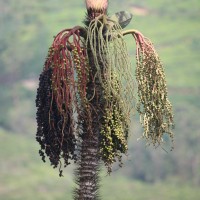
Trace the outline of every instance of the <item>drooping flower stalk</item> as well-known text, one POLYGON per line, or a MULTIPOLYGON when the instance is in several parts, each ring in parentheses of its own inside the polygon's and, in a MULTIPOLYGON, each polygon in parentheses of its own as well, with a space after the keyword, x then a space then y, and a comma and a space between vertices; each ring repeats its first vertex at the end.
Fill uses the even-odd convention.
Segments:
POLYGON ((122 30, 118 23, 112 21, 105 15, 100 15, 90 22, 87 32, 88 32, 87 43, 91 47, 91 51, 94 62, 94 66, 96 70, 96 74, 95 77, 99 79, 99 84, 101 85, 103 93, 102 94, 103 101, 100 105, 103 112, 103 117, 101 122, 100 133, 101 140, 100 141, 100 153, 101 157, 108 169, 108 172, 111 172, 111 166, 115 161, 117 157, 120 162, 122 154, 127 152, 127 148, 128 130, 130 118, 130 114, 133 107, 132 101, 134 98, 133 88, 134 90, 133 78, 131 72, 131 66, 125 43, 123 39, 122 30))
POLYGON ((159 145, 163 143, 163 134, 168 133, 173 143, 173 135, 172 130, 174 126, 172 107, 168 99, 166 83, 164 69, 159 57, 151 41, 147 38, 143 36, 143 34, 136 30, 123 31, 123 35, 130 34, 134 36, 136 43, 136 65, 137 63, 136 72, 136 76, 138 84, 138 93, 139 101, 137 105, 137 110, 140 115, 140 121, 144 129, 143 136, 150 145, 151 142, 155 146, 159 145))
POLYGON ((69 160, 76 160, 76 139, 74 134, 76 125, 75 122, 75 112, 80 113, 86 96, 86 85, 88 77, 88 66, 86 58, 86 50, 82 43, 80 36, 81 28, 79 27, 74 27, 76 28, 63 30, 56 36, 46 59, 43 72, 41 73, 40 80, 36 101, 36 106, 38 107, 37 116, 37 120, 38 126, 36 138, 39 143, 40 143, 41 147, 40 153, 45 161, 44 151, 49 158, 53 167, 60 166, 60 175, 62 175, 61 164, 61 159, 64 159, 64 163, 65 167, 69 164, 69 160))

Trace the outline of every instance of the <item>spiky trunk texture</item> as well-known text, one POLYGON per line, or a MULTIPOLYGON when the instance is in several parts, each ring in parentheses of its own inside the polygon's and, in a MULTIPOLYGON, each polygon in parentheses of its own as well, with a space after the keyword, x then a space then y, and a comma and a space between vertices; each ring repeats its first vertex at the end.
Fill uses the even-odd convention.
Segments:
POLYGON ((91 137, 92 136, 86 136, 83 140, 81 146, 81 159, 78 163, 78 166, 76 174, 78 189, 75 190, 75 200, 95 200, 99 199, 98 191, 99 181, 99 155, 98 157, 99 150, 99 144, 98 139, 99 141, 97 134, 96 134, 91 137))
POLYGON ((78 187, 75 191, 75 200, 98 200, 99 198, 98 187, 99 189, 99 177, 100 157, 99 153, 100 147, 99 141, 100 131, 100 127, 99 123, 102 119, 103 115, 102 111, 103 109, 103 95, 102 93, 103 89, 98 78, 94 79, 96 72, 96 68, 94 62, 93 54, 91 52, 88 48, 88 55, 90 70, 89 81, 87 85, 87 99, 90 100, 90 105, 91 109, 90 113, 92 120, 92 124, 87 124, 89 123, 86 115, 81 116, 83 122, 82 127, 82 132, 80 135, 81 139, 80 158, 78 162, 78 166, 76 172, 76 182, 78 187), (94 89, 94 84, 95 86, 95 92, 94 89))

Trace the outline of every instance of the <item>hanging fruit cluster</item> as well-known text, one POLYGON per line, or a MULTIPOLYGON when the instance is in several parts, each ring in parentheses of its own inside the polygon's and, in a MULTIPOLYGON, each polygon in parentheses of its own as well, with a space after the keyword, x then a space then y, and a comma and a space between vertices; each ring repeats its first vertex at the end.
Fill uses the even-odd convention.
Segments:
POLYGON ((139 112, 141 124, 143 125, 144 129, 143 137, 150 143, 151 143, 155 146, 162 144, 163 140, 163 136, 166 132, 168 134, 173 142, 174 137, 172 131, 174 126, 173 117, 172 106, 168 99, 167 89, 166 84, 165 75, 163 66, 154 48, 152 43, 140 33, 136 31, 135 36, 137 44, 137 52, 136 59, 137 63, 136 72, 136 76, 138 84, 138 93, 139 101, 137 107, 137 111, 139 112))
POLYGON ((83 100, 86 92, 87 73, 88 73, 85 49, 81 45, 81 41, 79 33, 79 28, 75 27, 74 29, 68 29, 61 32, 56 36, 52 45, 49 50, 48 56, 45 63, 44 69, 40 76, 36 100, 37 114, 37 126, 38 124, 36 139, 41 146, 41 150, 39 152, 42 157, 42 160, 45 161, 45 154, 49 157, 52 167, 59 167, 60 175, 62 175, 62 161, 65 167, 70 164, 70 160, 76 161, 76 150, 77 140, 75 136, 76 126, 75 112, 79 112, 81 108, 80 99, 83 100), (75 78, 77 73, 78 79, 75 78), (69 40, 73 38, 73 41, 69 40))

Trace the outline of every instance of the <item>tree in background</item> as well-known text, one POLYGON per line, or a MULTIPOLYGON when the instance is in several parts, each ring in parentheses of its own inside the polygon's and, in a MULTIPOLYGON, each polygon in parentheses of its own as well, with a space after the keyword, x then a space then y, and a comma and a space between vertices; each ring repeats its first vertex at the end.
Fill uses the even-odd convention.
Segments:
POLYGON ((112 170, 112 164, 118 161, 121 167, 122 162, 122 155, 127 154, 128 148, 127 144, 130 121, 134 108, 134 90, 133 77, 128 53, 124 39, 124 35, 131 34, 136 42, 136 75, 139 99, 136 108, 140 115, 140 120, 144 130, 142 137, 147 140, 147 144, 152 144, 156 147, 164 142, 163 136, 166 132, 173 139, 173 121, 172 108, 167 96, 166 82, 162 64, 150 40, 142 35, 139 31, 133 30, 124 31, 122 30, 130 21, 132 17, 129 13, 125 12, 116 13, 113 17, 108 17, 107 12, 108 0, 86 0, 87 14, 85 21, 85 27, 76 26, 71 29, 66 29, 57 34, 47 56, 43 71, 40 76, 40 80, 36 98, 37 114, 37 122, 38 126, 36 140, 41 144, 41 149, 39 152, 45 162, 45 154, 49 157, 51 164, 54 168, 59 167, 60 176, 62 176, 62 168, 70 164, 70 160, 77 162, 76 176, 77 188, 75 191, 74 199, 80 200, 87 199, 98 199, 99 168, 102 160, 110 173, 112 170))

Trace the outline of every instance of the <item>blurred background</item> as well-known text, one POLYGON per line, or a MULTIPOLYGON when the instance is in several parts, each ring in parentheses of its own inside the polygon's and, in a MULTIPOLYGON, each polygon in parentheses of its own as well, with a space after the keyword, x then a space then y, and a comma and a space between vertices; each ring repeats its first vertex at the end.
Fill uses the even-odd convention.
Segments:
MULTIPOLYGON (((142 132, 137 116, 132 119, 131 134, 129 141, 129 155, 124 160, 123 168, 114 167, 113 173, 109 176, 102 172, 100 193, 103 200, 200 200, 200 194, 200 77, 200 0, 194 0, 112 0, 110 4, 109 15, 121 10, 127 10, 133 14, 133 19, 127 28, 134 28, 139 30, 153 41, 163 63, 164 63, 170 99, 173 105, 174 110, 176 127, 174 131, 175 135, 175 149, 170 153, 170 143, 167 149, 168 153, 161 148, 154 149, 146 146, 141 140, 137 141, 142 132)), ((44 61, 53 38, 60 30, 82 24, 86 10, 83 0, 36 0, 32 1, 22 0, 0 0, 0 200, 72 200, 72 194, 74 186, 73 172, 74 166, 68 167, 64 172, 64 178, 59 178, 57 170, 52 169, 48 163, 44 164, 41 160, 38 153, 39 147, 35 140, 36 127, 35 112, 36 114, 35 99, 39 75, 42 70, 44 61)), ((133 68, 135 68, 135 44, 131 37, 127 37, 127 43, 130 50, 130 54, 133 58, 133 68)))

